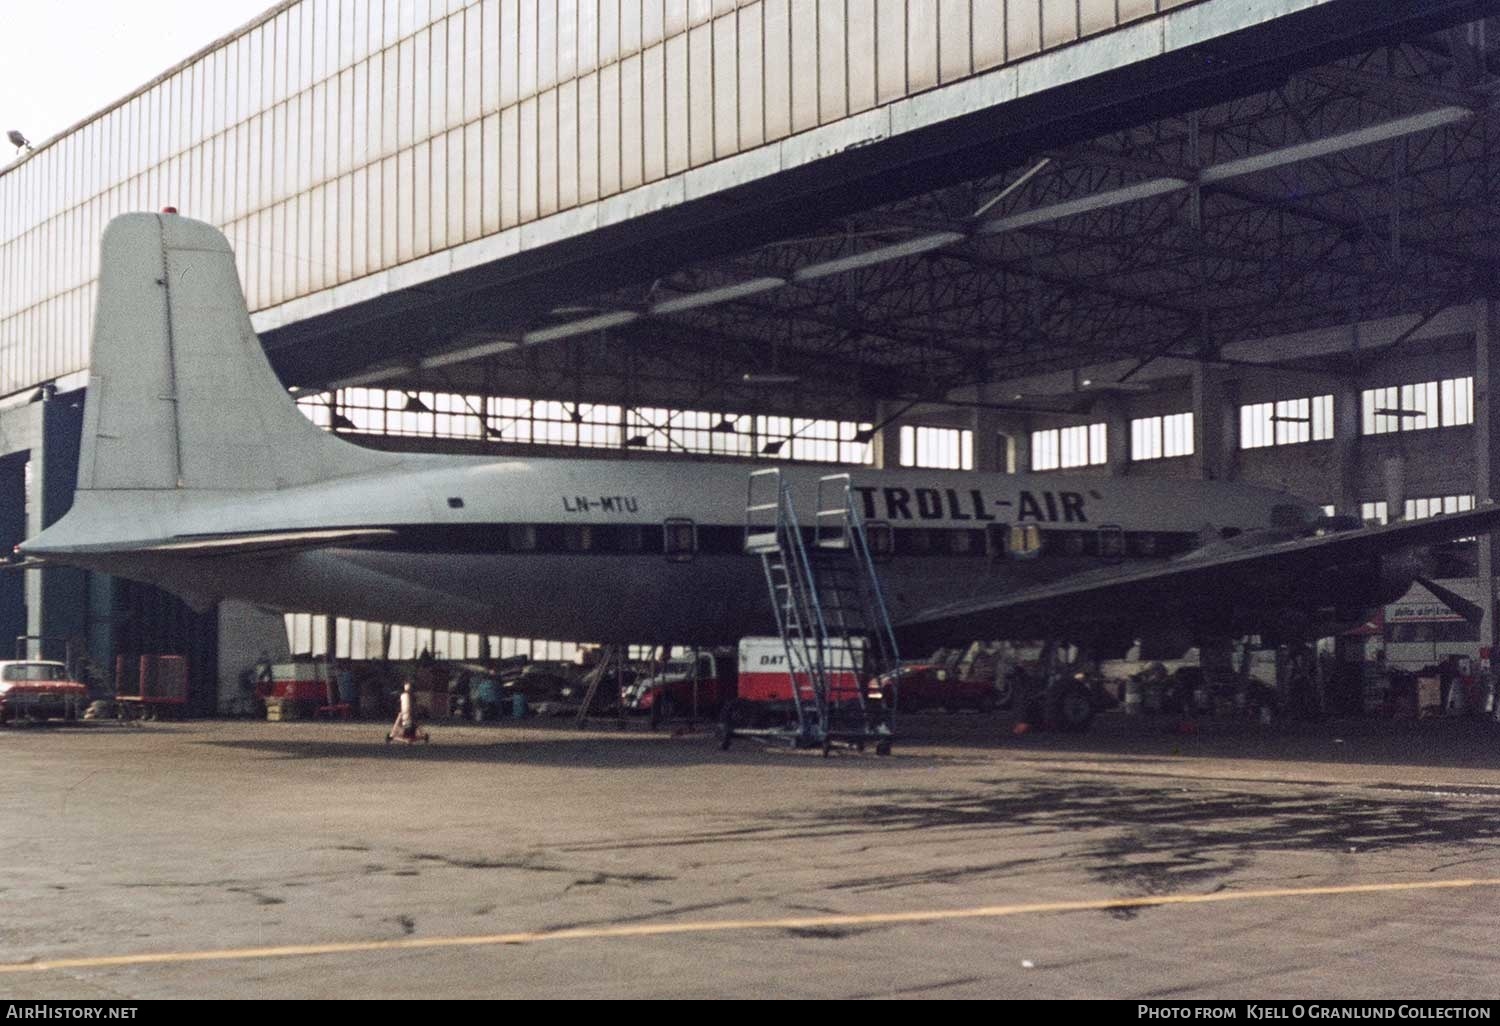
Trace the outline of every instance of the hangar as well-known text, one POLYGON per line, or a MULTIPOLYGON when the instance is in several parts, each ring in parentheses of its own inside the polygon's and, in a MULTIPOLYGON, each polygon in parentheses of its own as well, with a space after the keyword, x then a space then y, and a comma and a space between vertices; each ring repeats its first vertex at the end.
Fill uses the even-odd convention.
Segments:
MULTIPOLYGON (((996 0, 377 3, 286 2, 0 171, 0 374, 5 541, 17 541, 60 517, 72 497, 100 232, 115 213, 172 206, 222 227, 233 244, 255 324, 278 371, 316 423, 379 448, 806 462, 1254 481, 1284 487, 1340 513, 1376 520, 1460 509, 1492 499, 1490 334, 1493 329, 1492 3, 1340 0, 996 0)), ((281 625, 242 608, 200 614, 149 588, 79 571, 47 568, 6 582, 0 616, 9 632, 82 638, 102 666, 122 651, 189 649, 199 707, 281 625)), ((438 649, 475 655, 484 640, 434 624, 365 624, 301 610, 293 647, 350 654, 438 649)), ((1476 636, 1455 639, 1476 654, 1493 640, 1493 558, 1484 538, 1450 555, 1486 612, 1476 636)))

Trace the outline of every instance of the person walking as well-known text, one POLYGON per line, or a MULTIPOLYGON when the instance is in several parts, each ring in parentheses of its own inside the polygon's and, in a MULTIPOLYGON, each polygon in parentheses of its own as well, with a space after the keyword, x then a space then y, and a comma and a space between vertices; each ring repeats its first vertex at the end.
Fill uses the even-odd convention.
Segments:
POLYGON ((386 738, 387 744, 396 738, 410 744, 417 740, 428 741, 428 734, 417 731, 411 682, 406 681, 399 696, 399 709, 392 727, 386 738))

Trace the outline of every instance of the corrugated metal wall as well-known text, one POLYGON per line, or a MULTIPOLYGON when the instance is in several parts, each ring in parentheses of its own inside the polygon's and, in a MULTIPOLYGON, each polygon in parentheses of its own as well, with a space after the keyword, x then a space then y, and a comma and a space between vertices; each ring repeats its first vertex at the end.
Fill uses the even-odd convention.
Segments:
POLYGON ((254 27, 197 58, 0 176, 0 394, 85 367, 100 232, 115 214, 170 205, 224 227, 238 255, 251 310, 262 309, 641 185, 1194 0, 512 0, 303 0, 276 9, 254 27))

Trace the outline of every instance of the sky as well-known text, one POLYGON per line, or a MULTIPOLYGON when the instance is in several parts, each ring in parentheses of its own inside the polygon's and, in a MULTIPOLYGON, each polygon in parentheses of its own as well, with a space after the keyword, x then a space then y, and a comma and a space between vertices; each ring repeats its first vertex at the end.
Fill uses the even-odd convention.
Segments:
POLYGON ((271 0, 0 0, 0 145, 0 166, 14 153, 3 134, 14 128, 36 145, 116 101, 209 44, 277 4, 271 0))

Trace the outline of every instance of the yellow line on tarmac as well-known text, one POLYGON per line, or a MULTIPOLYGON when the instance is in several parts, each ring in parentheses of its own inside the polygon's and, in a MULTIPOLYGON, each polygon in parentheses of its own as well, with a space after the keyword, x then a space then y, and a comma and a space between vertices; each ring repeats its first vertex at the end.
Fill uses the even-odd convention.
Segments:
POLYGON ((957 909, 691 922, 670 922, 477 935, 364 941, 52 959, 18 963, 0 963, 0 975, 57 970, 101 968, 377 952, 515 945, 561 940, 633 938, 746 931, 813 929, 998 918, 1035 914, 1308 897, 1500 887, 1500 879, 1461 879, 1452 880, 1276 889, 1201 894, 1148 896, 990 906, 957 909))

